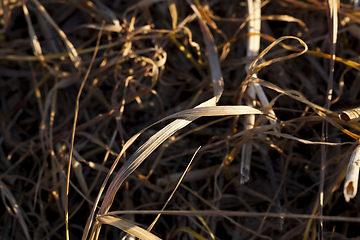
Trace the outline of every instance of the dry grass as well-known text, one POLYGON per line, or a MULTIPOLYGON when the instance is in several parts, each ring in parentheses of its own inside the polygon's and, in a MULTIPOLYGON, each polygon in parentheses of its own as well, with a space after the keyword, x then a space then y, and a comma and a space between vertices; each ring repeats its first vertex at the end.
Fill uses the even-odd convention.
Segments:
POLYGON ((346 176, 349 160, 359 139, 360 124, 348 112, 340 113, 359 106, 360 88, 360 27, 359 8, 354 8, 351 2, 342 2, 339 7, 331 0, 329 6, 323 1, 274 0, 261 2, 261 30, 248 31, 256 19, 248 16, 247 1, 216 0, 212 1, 146 1, 75 1, 3 0, 0 10, 0 76, 1 119, 0 132, 0 239, 119 239, 129 233, 148 239, 348 239, 359 237, 359 196, 344 197, 344 193, 356 194, 359 161, 353 157, 351 163, 352 177, 346 176), (242 156, 247 155, 251 161, 248 181, 240 168, 245 169, 242 156), (243 115, 255 116, 251 128, 243 129, 248 123, 243 115), (248 40, 260 37, 260 44, 247 45, 248 40), (242 153, 243 146, 250 142, 253 146, 242 153), (348 188, 343 189, 345 175, 348 188))

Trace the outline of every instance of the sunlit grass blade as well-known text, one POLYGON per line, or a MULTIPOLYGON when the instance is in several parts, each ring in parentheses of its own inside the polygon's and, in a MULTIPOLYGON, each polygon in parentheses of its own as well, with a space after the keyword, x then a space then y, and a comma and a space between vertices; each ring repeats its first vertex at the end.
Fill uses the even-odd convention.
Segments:
MULTIPOLYGON (((131 156, 122 167, 110 185, 106 194, 100 210, 101 215, 102 214, 106 213, 110 207, 116 193, 123 182, 146 158, 162 143, 176 132, 201 116, 211 116, 230 115, 253 114, 260 114, 262 111, 246 106, 215 106, 215 97, 205 102, 193 109, 183 111, 172 115, 164 119, 179 117, 186 118, 184 119, 177 119, 156 133, 131 156)), ((130 143, 134 141, 138 136, 138 134, 128 141, 130 143)))
POLYGON ((108 224, 118 228, 134 236, 144 240, 161 240, 160 238, 150 232, 143 229, 129 222, 117 217, 109 216, 101 216, 97 218, 101 223, 103 223, 108 224))

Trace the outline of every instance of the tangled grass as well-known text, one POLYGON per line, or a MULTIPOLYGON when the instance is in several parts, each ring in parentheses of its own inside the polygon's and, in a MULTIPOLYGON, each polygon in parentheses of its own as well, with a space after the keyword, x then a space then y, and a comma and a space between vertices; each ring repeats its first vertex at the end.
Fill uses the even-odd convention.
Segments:
POLYGON ((1 124, 0 129, 0 235, 2 239, 115 239, 140 237, 145 239, 354 239, 359 236, 359 197, 346 195, 357 191, 358 165, 355 154, 350 162, 355 169, 351 179, 346 174, 350 157, 356 147, 360 126, 359 122, 339 120, 338 114, 359 106, 360 66, 359 61, 360 43, 359 9, 351 3, 327 1, 274 0, 261 2, 224 0, 204 1, 147 0, 137 1, 75 1, 5 0, 1 2, 0 69, 1 124), (342 185, 346 176, 346 188, 342 185))

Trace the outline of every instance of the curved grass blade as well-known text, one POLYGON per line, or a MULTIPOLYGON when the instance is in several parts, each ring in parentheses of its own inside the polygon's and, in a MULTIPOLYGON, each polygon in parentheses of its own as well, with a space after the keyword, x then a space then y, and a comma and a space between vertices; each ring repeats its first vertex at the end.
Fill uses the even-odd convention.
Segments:
MULTIPOLYGON (((172 115, 162 120, 165 120, 171 118, 186 118, 184 119, 178 119, 169 124, 152 136, 148 141, 138 148, 135 152, 124 164, 110 185, 106 194, 99 213, 102 214, 106 213, 110 207, 116 193, 125 179, 160 145, 177 131, 183 128, 201 116, 214 116, 231 115, 254 114, 261 114, 261 111, 247 106, 211 106, 211 104, 215 104, 215 97, 201 104, 195 108, 183 111, 172 115)), ((128 141, 132 143, 138 136, 138 134, 128 141)))
POLYGON ((129 222, 119 218, 111 216, 101 216, 97 218, 101 223, 105 223, 116 227, 134 236, 144 240, 161 240, 160 238, 150 232, 143 229, 129 222))

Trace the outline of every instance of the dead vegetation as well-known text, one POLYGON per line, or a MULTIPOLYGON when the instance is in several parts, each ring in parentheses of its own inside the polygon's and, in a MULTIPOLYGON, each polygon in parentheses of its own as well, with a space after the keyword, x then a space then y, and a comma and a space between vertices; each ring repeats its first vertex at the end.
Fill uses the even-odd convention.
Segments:
POLYGON ((353 239, 359 236, 359 199, 356 195, 359 164, 356 145, 360 128, 357 111, 340 113, 359 106, 360 76, 360 27, 359 10, 353 2, 337 2, 278 0, 255 2, 253 10, 248 10, 249 2, 224 0, 204 1, 149 0, 135 1, 78 1, 2 0, 1 4, 0 69, 1 124, 0 129, 0 239, 119 239, 129 233, 144 239, 353 239), (346 176, 349 160, 355 149, 349 168, 353 173, 346 176))

